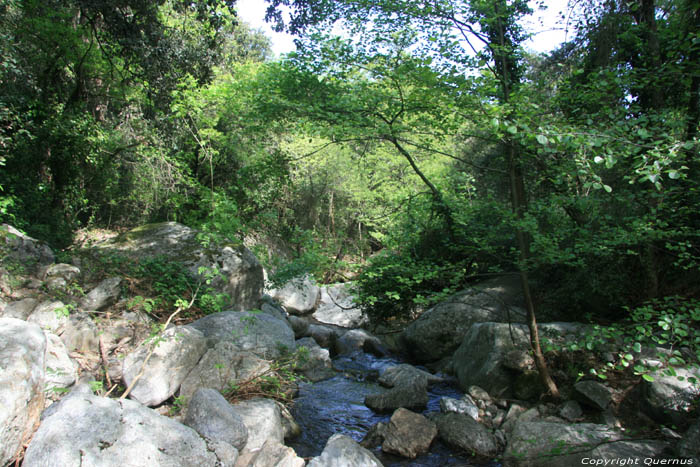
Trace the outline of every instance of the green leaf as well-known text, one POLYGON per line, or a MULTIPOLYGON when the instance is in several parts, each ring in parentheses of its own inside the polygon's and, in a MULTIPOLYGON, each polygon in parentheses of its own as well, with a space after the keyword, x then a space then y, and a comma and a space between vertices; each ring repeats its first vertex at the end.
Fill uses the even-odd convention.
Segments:
POLYGON ((512 134, 514 135, 517 134, 518 131, 517 126, 513 125, 511 125, 507 127, 507 131, 512 134))
POLYGON ((676 179, 680 178, 680 174, 678 171, 672 170, 673 171, 669 171, 668 175, 670 179, 676 179))
POLYGON ((548 144, 548 140, 546 136, 542 135, 537 135, 536 138, 539 144, 540 143, 542 145, 546 145, 548 144))
POLYGON ((643 374, 642 377, 645 380, 649 382, 653 382, 656 380, 651 375, 647 374, 643 374))
POLYGON ((594 163, 599 164, 603 163, 604 162, 604 158, 600 156, 595 156, 594 159, 594 163))
POLYGON ((635 353, 639 353, 642 351, 642 347, 640 343, 639 342, 635 342, 633 345, 633 350, 635 353))

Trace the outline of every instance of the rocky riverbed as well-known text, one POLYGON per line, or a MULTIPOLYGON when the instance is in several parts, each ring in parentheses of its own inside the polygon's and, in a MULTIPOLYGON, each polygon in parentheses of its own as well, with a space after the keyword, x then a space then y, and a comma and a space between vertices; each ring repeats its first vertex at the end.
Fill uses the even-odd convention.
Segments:
MULTIPOLYGON (((0 289, 0 466, 21 459, 24 466, 133 465, 311 466, 434 465, 579 465, 582 459, 638 458, 699 461, 700 426, 695 418, 698 390, 688 378, 700 376, 693 365, 673 370, 683 379, 657 372, 653 382, 637 382, 633 392, 587 378, 566 389, 562 402, 544 401, 529 358, 527 330, 522 324, 517 290, 509 280, 491 282, 461 292, 423 314, 390 345, 362 328, 368 322, 343 285, 319 287, 302 277, 280 289, 265 289, 262 267, 250 250, 231 244, 201 246, 195 232, 177 223, 149 225, 124 234, 99 239, 59 260, 47 246, 5 225, 0 232, 3 262, 0 289), (227 294, 221 310, 204 315, 175 316, 167 330, 156 325, 168 316, 155 316, 146 306, 148 298, 135 294, 138 285, 129 274, 116 275, 113 266, 156 256, 198 275, 203 268, 219 270, 210 294, 227 294), (281 358, 303 347, 305 357, 295 369, 306 378, 290 411, 276 399, 260 397, 230 397, 253 381, 273 374, 281 358), (399 352, 423 368, 413 366, 391 356, 399 352), (103 254, 99 271, 88 258, 103 254), (629 420, 646 429, 636 431, 629 420)), ((542 323, 541 333, 564 342, 584 332, 586 326, 575 323, 542 323)))

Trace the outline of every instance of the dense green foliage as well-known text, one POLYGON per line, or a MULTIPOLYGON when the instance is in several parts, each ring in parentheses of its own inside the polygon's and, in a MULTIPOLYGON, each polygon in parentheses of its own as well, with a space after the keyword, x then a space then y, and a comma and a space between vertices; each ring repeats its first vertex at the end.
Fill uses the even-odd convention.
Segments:
POLYGON ((429 4, 400 0, 274 0, 269 17, 301 36, 298 53, 273 61, 266 37, 235 20, 229 1, 196 2, 127 0, 118 5, 101 1, 47 2, 0 0, 0 219, 61 247, 82 227, 126 227, 149 221, 177 220, 214 235, 249 240, 280 281, 309 271, 324 282, 357 278, 359 299, 376 320, 407 319, 460 288, 498 272, 528 272, 540 312, 551 318, 616 320, 650 300, 666 297, 698 298, 699 232, 700 6, 696 0, 586 1, 575 16, 573 38, 548 55, 530 54, 521 45, 529 32, 520 26, 529 9, 526 2, 438 0, 429 4), (285 25, 274 7, 291 6, 291 21, 285 25), (334 37, 332 25, 341 19, 349 35, 334 37))

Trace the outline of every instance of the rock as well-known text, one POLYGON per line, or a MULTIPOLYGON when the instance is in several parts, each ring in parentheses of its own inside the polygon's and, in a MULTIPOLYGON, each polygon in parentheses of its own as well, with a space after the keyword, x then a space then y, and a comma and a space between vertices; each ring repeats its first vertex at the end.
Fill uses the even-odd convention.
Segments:
POLYGON ((271 399, 258 399, 253 399, 237 403, 232 406, 235 412, 240 416, 248 431, 248 438, 245 449, 249 451, 259 449, 264 445, 266 441, 271 440, 282 444, 284 440, 284 432, 280 410, 276 403, 271 399))
POLYGON ((426 384, 439 383, 445 380, 442 378, 408 364, 399 364, 385 369, 378 380, 379 383, 388 387, 394 387, 412 383, 414 380, 419 379, 425 380, 426 384))
POLYGON ((305 359, 301 361, 297 368, 306 378, 313 382, 324 380, 334 376, 335 372, 332 368, 332 363, 330 357, 329 351, 319 346, 314 339, 307 337, 296 341, 297 350, 304 346, 307 350, 305 359))
POLYGON ((686 458, 693 459, 696 465, 700 463, 700 419, 698 419, 690 426, 681 440, 678 444, 677 451, 680 456, 686 458))
POLYGON ((418 409, 425 408, 428 402, 427 381, 421 378, 416 378, 411 383, 398 386, 379 394, 374 394, 366 396, 364 401, 366 406, 378 412, 392 411, 400 407, 418 409))
POLYGON ((382 467, 382 463, 369 451, 358 444, 350 437, 340 434, 336 434, 330 437, 321 455, 312 459, 307 465, 307 467, 382 467))
POLYGON ((0 226, 0 249, 7 255, 7 259, 13 260, 31 266, 52 264, 55 260, 54 254, 47 244, 37 240, 22 233, 15 228, 5 223, 0 226))
POLYGON ((468 415, 453 413, 439 414, 435 418, 440 438, 448 444, 454 447, 485 457, 494 457, 498 452, 498 445, 493 434, 482 425, 468 415))
POLYGON ((223 277, 215 277, 211 284, 215 291, 227 294, 229 298, 228 307, 237 310, 248 310, 256 308, 263 294, 264 280, 262 266, 252 252, 243 246, 232 243, 212 243, 205 246, 197 239, 199 232, 174 222, 166 222, 141 226, 100 244, 95 247, 121 252, 136 259, 162 257, 181 263, 193 275, 199 275, 199 268, 204 267, 210 269, 216 267, 223 277))
POLYGON ((597 410, 604 410, 608 407, 612 400, 612 390, 605 385, 596 381, 587 380, 577 382, 574 386, 574 392, 577 400, 597 410))
POLYGON ((383 430, 384 440, 382 446, 382 450, 388 453, 395 454, 412 459, 427 452, 433 440, 437 435, 438 432, 436 424, 423 416, 402 408, 398 408, 393 414, 385 430, 383 430))
POLYGON ((309 323, 306 319, 295 316, 288 316, 288 320, 294 332, 295 338, 299 339, 305 337, 309 336, 309 323))
POLYGON ((44 283, 47 289, 54 292, 59 291, 65 291, 68 286, 68 282, 64 278, 60 277, 54 277, 47 279, 44 283))
POLYGON ((335 341, 334 350, 337 355, 342 355, 351 354, 358 351, 363 351, 366 347, 370 347, 369 341, 374 341, 374 347, 381 346, 381 341, 376 337, 364 330, 360 329, 353 329, 346 332, 335 341))
POLYGON ((109 399, 87 394, 72 393, 59 402, 50 416, 44 418, 27 451, 23 466, 28 467, 39 467, 50 466, 75 467, 88 465, 108 467, 139 466, 214 466, 217 458, 207 450, 205 442, 194 430, 155 412, 134 401, 109 399))
MULTIPOLYGON (((266 295, 261 299, 260 311, 265 314, 267 314, 279 320, 287 321, 287 314, 283 308, 276 303, 273 302, 271 298, 266 295)), ((290 325, 291 328, 291 322, 290 325)))
POLYGON ((332 345, 338 334, 335 330, 329 327, 324 325, 310 324, 308 327, 309 334, 321 347, 325 348, 330 349, 332 345))
POLYGON ((20 452, 23 442, 28 440, 39 421, 40 415, 44 407, 44 376, 46 345, 46 339, 43 332, 37 325, 13 318, 0 318, 0 390, 0 465, 6 465, 20 452))
MULTIPOLYGON (((462 388, 467 388, 475 383, 481 386, 489 393, 497 398, 510 398, 513 394, 513 387, 516 375, 513 371, 507 369, 501 364, 506 354, 514 350, 529 350, 529 331, 526 325, 486 322, 480 322, 472 325, 464 337, 453 358, 455 373, 462 388)), ((547 335, 559 339, 565 339, 569 336, 578 336, 587 326, 576 323, 543 323, 538 326, 541 335, 547 335)))
MULTIPOLYGON (((511 404, 511 405, 506 413, 505 418, 502 424, 502 428, 505 433, 509 433, 514 427, 518 420, 528 409, 518 404, 511 404)), ((537 410, 534 410, 535 418, 539 417, 537 410)))
POLYGON ((526 370, 516 376, 513 385, 513 392, 516 399, 521 400, 531 400, 529 401, 537 400, 546 390, 541 381, 541 378, 538 371, 530 370, 526 370))
POLYGON ((503 456, 505 465, 522 466, 540 466, 567 467, 575 465, 581 465, 583 457, 593 458, 592 450, 603 443, 620 440, 622 435, 606 426, 586 423, 571 425, 538 421, 534 422, 523 422, 519 421, 513 429, 505 452, 503 456))
POLYGON ((118 299, 121 292, 121 285, 122 279, 118 277, 110 277, 102 281, 83 298, 80 303, 81 308, 85 310, 101 310, 115 303, 118 299))
POLYGON ((194 394, 189 402, 184 424, 192 428, 205 438, 209 440, 223 442, 231 445, 240 451, 246 444, 248 437, 248 431, 241 417, 218 391, 210 388, 200 388, 194 394))
POLYGON ((700 394, 700 389, 697 385, 690 382, 689 377, 700 381, 700 368, 673 368, 677 376, 666 376, 661 369, 651 374, 655 381, 651 382, 644 380, 642 384, 642 395, 641 408, 643 412, 659 423, 670 424, 680 424, 687 419, 689 412, 693 410, 695 402, 700 394))
POLYGON ((470 402, 466 400, 459 400, 446 397, 442 397, 439 401, 441 413, 451 413, 464 414, 469 416, 475 420, 479 421, 479 409, 472 401, 470 402))
POLYGON ((573 400, 569 400, 562 405, 559 410, 559 416, 566 420, 570 422, 574 422, 579 420, 583 416, 583 412, 581 407, 578 402, 573 400))
POLYGON ((46 384, 46 388, 50 391, 54 391, 66 388, 74 384, 77 377, 77 366, 70 358, 67 350, 64 344, 59 337, 50 332, 45 332, 47 345, 46 354, 46 374, 45 378, 46 384))
POLYGON ((33 298, 26 298, 9 304, 8 304, 0 315, 1 317, 10 318, 14 318, 23 320, 27 320, 27 319, 38 304, 37 300, 33 298))
POLYGON ((68 323, 69 310, 61 301, 45 301, 36 307, 26 321, 37 324, 43 329, 58 334, 62 333, 64 326, 68 323))
MULTIPOLYGON (((160 337, 156 338, 157 345, 146 365, 141 377, 133 388, 129 396, 145 405, 154 406, 163 402, 174 394, 190 371, 196 366, 207 347, 207 341, 203 334, 197 330, 187 326, 174 326, 161 333, 160 337)), ((127 355, 124 361, 123 372, 124 383, 129 387, 141 370, 142 365, 151 349, 153 344, 146 342, 127 355)))
POLYGON ((256 454, 252 462, 246 465, 250 467, 304 467, 305 463, 304 460, 298 457, 293 449, 273 440, 268 440, 256 454))
POLYGON ((208 449, 214 453, 219 462, 216 467, 234 467, 239 455, 239 451, 231 445, 223 442, 214 441, 212 442, 207 442, 208 449))
POLYGON ((77 278, 81 273, 80 269, 70 264, 59 263, 50 265, 46 270, 44 274, 44 280, 56 277, 61 278, 68 282, 70 282, 77 278))
POLYGON ((491 402, 491 398, 488 392, 482 388, 475 385, 473 385, 467 388, 467 392, 473 399, 487 402, 491 402))
POLYGON ((325 286, 321 288, 320 301, 316 310, 313 314, 313 318, 319 322, 338 326, 346 328, 357 328, 367 323, 367 317, 358 306, 357 307, 347 285, 343 284, 337 284, 332 286, 325 286))
POLYGON ((308 275, 301 277, 293 278, 285 284, 281 288, 268 290, 268 294, 282 305, 288 313, 295 315, 303 315, 313 311, 320 297, 320 289, 308 275))
POLYGON ((383 443, 384 439, 384 433, 387 427, 387 424, 382 422, 378 422, 370 428, 360 443, 361 446, 367 449, 373 449, 379 446, 383 443))
POLYGON ((507 276, 484 283, 456 294, 422 314, 419 318, 408 326, 402 335, 405 348, 417 362, 433 362, 449 356, 460 346, 464 336, 474 323, 487 322, 524 322, 524 313, 517 307, 522 306, 520 283, 518 279, 507 276))
POLYGON ((69 318, 65 325, 61 338, 66 347, 70 351, 77 351, 82 353, 91 352, 95 353, 99 351, 99 330, 93 320, 85 314, 72 314, 69 318))
POLYGON ((223 393, 232 386, 254 378, 263 374, 271 368, 268 361, 261 359, 251 352, 241 350, 232 342, 220 341, 213 348, 209 348, 193 369, 187 374, 180 387, 180 396, 189 399, 198 388, 212 388, 223 393))
POLYGON ((534 360, 531 354, 528 350, 520 349, 513 349, 503 355, 502 365, 506 368, 522 372, 533 369, 535 364, 534 360))
POLYGON ((276 358, 286 352, 292 351, 295 347, 294 334, 286 320, 281 320, 267 314, 247 312, 225 311, 208 315, 186 326, 199 330, 209 339, 213 341, 221 341, 234 342, 237 347, 242 350, 247 350, 263 358, 276 358))

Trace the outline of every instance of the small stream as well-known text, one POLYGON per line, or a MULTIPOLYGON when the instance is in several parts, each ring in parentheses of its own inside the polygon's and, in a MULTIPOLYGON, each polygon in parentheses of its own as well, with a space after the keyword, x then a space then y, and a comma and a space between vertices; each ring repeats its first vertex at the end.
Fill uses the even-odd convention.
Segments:
MULTIPOLYGON (((302 429, 302 434, 287 445, 293 448, 300 457, 312 457, 320 455, 328 438, 334 434, 341 433, 351 437, 359 442, 373 425, 381 421, 386 423, 392 414, 377 414, 364 405, 364 396, 386 390, 376 382, 377 377, 385 368, 396 365, 402 362, 391 358, 380 358, 360 352, 349 356, 342 356, 334 359, 334 367, 340 372, 333 378, 315 383, 305 383, 301 385, 299 394, 292 409, 293 416, 302 429)), ((471 457, 453 451, 437 439, 432 445, 429 453, 412 460, 386 454, 377 449, 373 452, 385 466, 424 466, 428 467, 481 465, 469 461, 471 457)), ((434 384, 429 387, 429 405, 423 413, 439 411, 439 401, 442 396, 460 398, 463 394, 455 387, 448 384, 434 384)))

